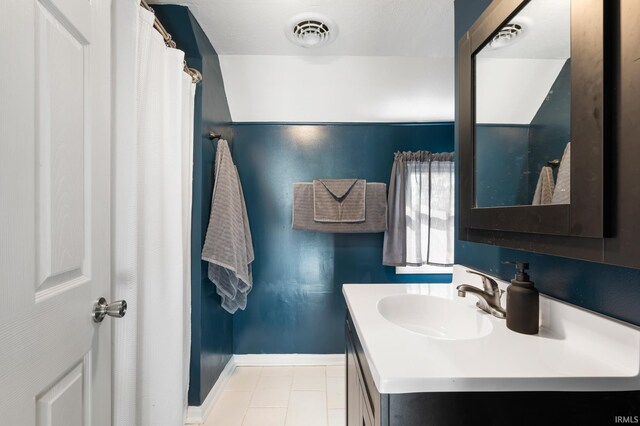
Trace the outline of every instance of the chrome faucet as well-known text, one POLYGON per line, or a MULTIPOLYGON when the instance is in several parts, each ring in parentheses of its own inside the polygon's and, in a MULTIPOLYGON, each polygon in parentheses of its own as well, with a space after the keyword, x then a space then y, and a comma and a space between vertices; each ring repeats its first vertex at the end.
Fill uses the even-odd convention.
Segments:
POLYGON ((497 282, 489 276, 474 271, 468 270, 465 272, 477 275, 479 275, 482 279, 484 290, 474 286, 466 284, 459 285, 457 288, 459 297, 465 297, 467 292, 475 295, 479 299, 476 305, 478 308, 498 318, 506 319, 506 313, 505 309, 501 307, 501 296, 504 292, 499 289, 497 282))

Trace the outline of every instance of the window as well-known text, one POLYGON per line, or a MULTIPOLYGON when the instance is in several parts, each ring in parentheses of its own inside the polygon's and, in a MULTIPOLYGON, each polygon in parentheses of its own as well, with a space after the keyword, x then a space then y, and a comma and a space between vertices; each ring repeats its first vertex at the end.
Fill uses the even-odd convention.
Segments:
POLYGON ((396 266, 396 273, 450 273, 454 258, 454 165, 452 153, 433 154, 426 151, 413 153, 397 153, 390 185, 390 219, 389 228, 385 236, 384 264, 396 266))

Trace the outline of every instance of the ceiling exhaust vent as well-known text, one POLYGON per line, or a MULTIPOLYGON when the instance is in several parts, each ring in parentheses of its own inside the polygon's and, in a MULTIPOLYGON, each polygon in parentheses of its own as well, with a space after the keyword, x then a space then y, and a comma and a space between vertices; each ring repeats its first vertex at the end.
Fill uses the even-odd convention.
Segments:
POLYGON ((490 43, 491 48, 496 49, 504 47, 514 42, 517 38, 522 36, 523 28, 522 24, 514 23, 510 23, 505 26, 495 35, 490 43))
POLYGON ((334 40, 337 36, 337 26, 326 16, 314 13, 306 13, 297 15, 290 19, 288 24, 285 29, 285 34, 290 41, 299 46, 306 48, 317 48, 328 44, 334 40))

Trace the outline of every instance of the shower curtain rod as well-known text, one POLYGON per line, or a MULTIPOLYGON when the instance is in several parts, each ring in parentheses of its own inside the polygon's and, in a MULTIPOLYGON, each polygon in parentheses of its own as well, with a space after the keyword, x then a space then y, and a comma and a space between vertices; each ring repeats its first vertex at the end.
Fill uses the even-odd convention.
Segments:
MULTIPOLYGON (((145 0, 140 0, 140 6, 153 13, 155 17, 153 27, 160 33, 164 40, 166 46, 172 48, 176 48, 177 46, 171 35, 166 30, 155 14, 155 12, 149 5, 145 0)), ((196 69, 188 67, 185 59, 184 64, 184 72, 191 76, 192 82, 196 84, 202 81, 202 76, 200 72, 196 69)))

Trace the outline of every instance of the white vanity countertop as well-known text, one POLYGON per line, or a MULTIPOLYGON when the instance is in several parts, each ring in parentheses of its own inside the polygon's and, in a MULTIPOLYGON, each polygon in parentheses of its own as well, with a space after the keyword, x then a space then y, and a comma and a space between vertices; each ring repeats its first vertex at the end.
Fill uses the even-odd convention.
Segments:
MULTIPOLYGON (((466 268, 456 265, 454 269, 454 282, 450 284, 344 284, 343 292, 377 388, 382 393, 440 392, 447 391, 555 391, 640 390, 640 328, 540 295, 541 327, 539 335, 523 335, 507 329, 505 321, 479 311, 479 315, 486 315, 493 325, 492 332, 481 338, 465 340, 445 340, 429 337, 407 330, 385 319, 377 309, 378 302, 386 296, 406 294, 421 294, 450 299, 466 305, 475 311, 477 298, 469 294, 464 299, 457 296, 456 286, 465 282, 482 288, 480 278, 465 272, 466 268)), ((503 289, 508 284, 497 280, 503 289)))

